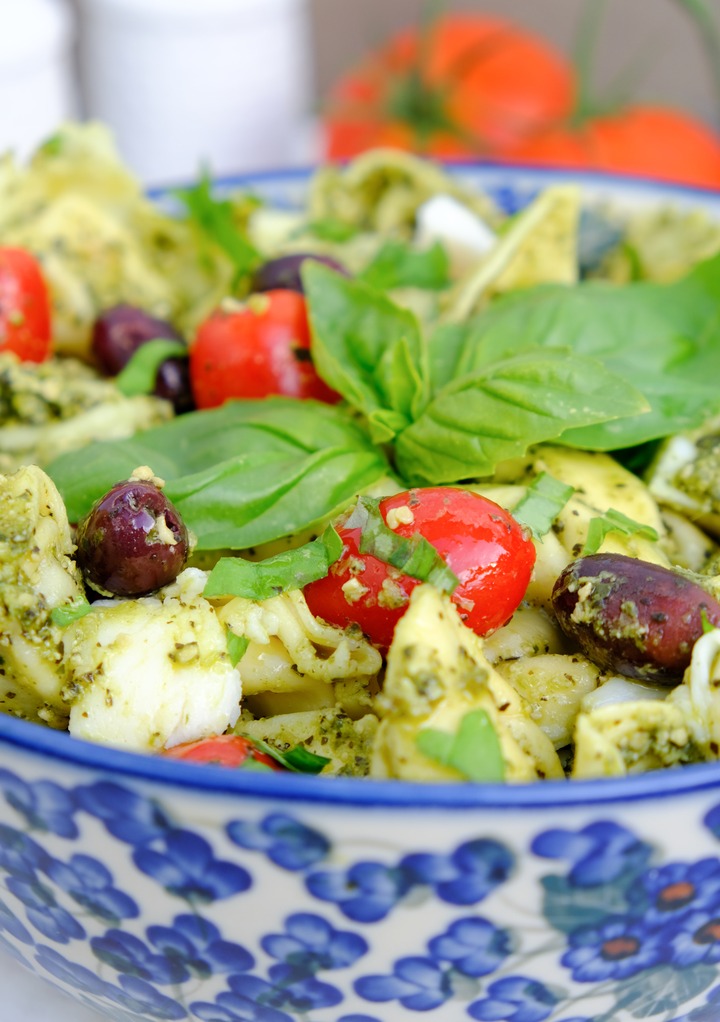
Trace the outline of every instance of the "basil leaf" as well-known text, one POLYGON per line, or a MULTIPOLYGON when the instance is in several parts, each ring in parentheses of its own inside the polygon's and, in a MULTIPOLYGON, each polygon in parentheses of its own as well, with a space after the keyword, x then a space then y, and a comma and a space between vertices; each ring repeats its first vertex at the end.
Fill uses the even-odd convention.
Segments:
MULTIPOLYGON (((236 769, 245 771, 270 773, 274 772, 274 768, 267 764, 249 755, 236 769)), ((217 765, 222 765, 219 760, 217 765)))
POLYGON ((487 366, 444 387, 415 422, 400 434, 395 443, 396 462, 401 475, 411 483, 449 483, 490 475, 500 461, 523 454, 532 444, 557 439, 569 425, 580 425, 616 418, 643 410, 647 405, 637 390, 593 359, 574 356, 564 350, 536 348, 487 366))
POLYGON ((258 251, 239 229, 236 223, 231 202, 227 200, 220 200, 213 196, 210 175, 205 171, 196 185, 190 189, 174 191, 175 197, 184 205, 192 221, 219 247, 228 255, 235 269, 235 284, 243 277, 252 273, 262 261, 262 257, 258 251))
POLYGON ((166 338, 158 338, 144 343, 135 351, 128 362, 114 380, 116 386, 126 396, 132 396, 152 393, 155 387, 158 370, 165 360, 172 357, 187 357, 188 349, 184 343, 166 338))
POLYGON ((417 320, 411 312, 396 305, 387 298, 362 283, 348 279, 315 261, 306 260, 301 271, 306 293, 312 336, 312 353, 316 368, 328 385, 343 395, 351 406, 370 417, 381 412, 392 412, 401 425, 411 422, 425 405, 428 395, 427 351, 417 320))
POLYGON ((469 336, 474 328, 473 324, 443 324, 435 329, 429 339, 428 350, 431 390, 434 395, 445 386, 464 374, 463 359, 466 354, 465 350, 469 336))
POLYGON ((239 636, 229 628, 226 630, 227 649, 231 664, 234 668, 238 664, 244 655, 249 645, 250 641, 246 636, 239 636))
POLYGON ((630 413, 613 420, 568 430, 561 442, 588 449, 611 450, 632 446, 695 427, 720 410, 720 394, 713 383, 720 371, 720 255, 696 267, 688 276, 673 284, 633 283, 621 287, 605 282, 589 281, 570 287, 547 285, 505 295, 474 320, 467 331, 453 370, 457 375, 470 374, 513 353, 532 347, 563 348, 598 360, 646 396, 651 410, 639 416, 630 413))
POLYGON ((575 491, 573 487, 563 483, 546 472, 542 472, 533 481, 512 512, 514 518, 529 529, 535 539, 541 539, 550 529, 555 519, 575 491))
POLYGON ((330 758, 313 753, 302 745, 298 745, 286 751, 281 751, 262 739, 253 739, 253 744, 261 751, 270 756, 289 770, 302 773, 319 774, 327 764, 331 762, 330 758))
POLYGON ((503 755, 499 739, 489 716, 485 710, 477 709, 465 714, 455 735, 431 728, 421 729, 416 738, 416 745, 420 752, 439 763, 457 770, 468 780, 478 782, 498 782, 504 780, 505 772, 503 755))
POLYGON ((53 608, 50 613, 51 622, 61 627, 65 627, 75 621, 80 619, 90 612, 92 608, 90 603, 82 598, 75 601, 53 608))
POLYGON ((422 250, 414 249, 400 241, 391 240, 385 242, 370 262, 356 278, 374 289, 382 291, 405 287, 414 287, 430 290, 441 290, 449 286, 450 280, 449 272, 450 266, 449 258, 445 249, 438 241, 430 247, 422 250))
POLYGON ((586 540, 581 552, 582 555, 589 555, 597 552, 606 536, 612 532, 618 532, 627 536, 637 535, 655 542, 658 538, 657 531, 650 526, 639 523, 611 507, 603 515, 592 518, 589 523, 586 540))
POLYGON ((341 408, 311 401, 278 398, 259 401, 233 401, 215 410, 189 413, 127 440, 96 443, 57 458, 47 469, 63 496, 71 521, 78 521, 98 498, 119 480, 126 479, 138 465, 148 465, 166 481, 165 491, 197 538, 199 549, 244 549, 309 528, 339 512, 361 491, 379 480, 390 470, 384 455, 370 441, 365 431, 341 408))
POLYGON ((430 583, 440 590, 452 594, 459 584, 459 580, 433 545, 418 533, 406 538, 398 534, 386 524, 379 510, 379 501, 362 496, 345 523, 345 528, 360 528, 359 553, 368 553, 412 577, 430 583))
POLYGON ((340 243, 348 241, 359 233, 359 228, 337 218, 328 217, 312 221, 301 226, 295 234, 296 237, 307 233, 319 240, 340 243))
POLYGON ((204 591, 204 597, 237 596, 260 601, 276 596, 288 590, 301 589, 306 585, 327 575, 330 565, 336 561, 342 552, 343 544, 335 529, 329 526, 322 536, 298 548, 286 551, 261 561, 255 562, 239 558, 221 558, 209 574, 204 591))

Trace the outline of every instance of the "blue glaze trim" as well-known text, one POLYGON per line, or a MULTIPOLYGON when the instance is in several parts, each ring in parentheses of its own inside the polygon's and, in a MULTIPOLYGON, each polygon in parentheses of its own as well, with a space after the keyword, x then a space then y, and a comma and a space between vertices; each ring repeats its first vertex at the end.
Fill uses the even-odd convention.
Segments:
POLYGON ((515 812, 519 809, 548 810, 571 806, 591 806, 654 801, 687 796, 697 791, 716 790, 720 795, 720 763, 691 765, 617 779, 536 782, 531 784, 438 784, 371 780, 364 778, 327 778, 288 773, 267 774, 193 764, 96 745, 72 738, 69 734, 0 714, 0 760, 4 749, 13 748, 52 761, 59 761, 109 775, 119 782, 131 778, 200 793, 308 803, 385 808, 401 807, 420 810, 468 808, 515 812))

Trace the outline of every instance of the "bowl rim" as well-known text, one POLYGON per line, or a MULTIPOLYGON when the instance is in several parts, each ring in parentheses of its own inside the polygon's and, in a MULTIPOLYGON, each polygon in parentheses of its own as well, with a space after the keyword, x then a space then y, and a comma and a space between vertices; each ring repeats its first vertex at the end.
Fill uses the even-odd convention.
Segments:
MULTIPOLYGON (((419 810, 489 809, 495 812, 521 809, 554 810, 562 808, 655 801, 720 789, 720 763, 702 763, 622 777, 578 780, 558 779, 515 784, 501 783, 438 783, 346 777, 326 777, 284 772, 266 773, 195 764, 78 740, 67 733, 0 713, 0 748, 10 748, 23 755, 35 755, 42 761, 62 762, 71 768, 88 769, 116 783, 133 780, 205 796, 242 797, 280 802, 385 809, 400 807, 419 810)), ((486 175, 491 178, 509 175, 509 184, 535 180, 539 186, 550 181, 571 181, 587 188, 609 188, 625 194, 642 193, 701 203, 715 200, 720 208, 720 190, 688 185, 642 176, 491 161, 445 161, 442 165, 454 172, 486 175)), ((314 165, 240 172, 212 179, 218 190, 285 181, 301 183, 314 172, 314 165)), ((153 200, 169 197, 175 189, 189 187, 187 181, 147 188, 146 195, 153 200)), ((6 761, 0 772, 13 769, 6 761)))

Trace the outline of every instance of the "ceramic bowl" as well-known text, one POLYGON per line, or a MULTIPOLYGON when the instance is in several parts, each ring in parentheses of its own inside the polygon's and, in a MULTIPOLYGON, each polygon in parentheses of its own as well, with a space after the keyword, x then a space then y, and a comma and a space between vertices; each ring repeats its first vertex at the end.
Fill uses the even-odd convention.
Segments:
MULTIPOLYGON (((118 1021, 191 1019, 206 1022, 405 1022, 422 1016, 437 1022, 468 1019, 514 1022, 619 1022, 630 1020, 709 1022, 720 1017, 720 764, 709 764, 609 781, 549 782, 526 785, 431 785, 227 771, 96 747, 7 716, 0 716, 0 938, 5 952, 95 1009, 118 1021)), ((720 218, 720 195, 592 176, 581 179, 589 196, 604 196, 632 207, 668 201, 704 207, 720 218)), ((517 169, 463 169, 512 210, 559 175, 517 169)), ((251 181, 274 201, 297 202, 306 178, 293 172, 251 181)))

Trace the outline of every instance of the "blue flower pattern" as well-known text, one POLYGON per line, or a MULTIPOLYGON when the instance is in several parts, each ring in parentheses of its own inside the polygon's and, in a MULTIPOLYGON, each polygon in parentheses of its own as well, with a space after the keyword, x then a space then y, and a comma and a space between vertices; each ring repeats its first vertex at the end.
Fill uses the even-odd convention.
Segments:
MULTIPOLYGON (((7 807, 0 826, 0 950, 36 968, 118 1022, 143 1019, 218 1022, 385 1022, 418 1013, 491 1022, 604 1022, 616 1018, 611 1002, 622 1004, 623 1018, 670 1022, 715 1022, 720 1016, 720 854, 663 862, 657 850, 614 821, 600 819, 577 829, 549 828, 535 835, 528 849, 514 849, 496 835, 480 835, 443 851, 423 849, 408 855, 348 856, 298 814, 259 809, 256 818, 238 818, 227 824, 225 852, 219 853, 208 837, 179 826, 163 805, 113 781, 65 789, 55 781, 26 782, 0 769, 0 805, 7 807), (298 895, 275 924, 269 921, 257 943, 241 944, 213 919, 213 908, 228 903, 239 919, 257 883, 258 867, 270 868, 287 877, 298 895), (545 944, 530 948, 521 926, 498 925, 493 916, 493 898, 510 889, 521 859, 530 855, 539 865, 545 944), (143 925, 143 904, 125 873, 80 850, 86 820, 105 831, 123 852, 127 867, 173 905, 165 924, 143 925), (376 931, 394 920, 409 920, 406 943, 384 969, 370 968, 376 931), (432 933, 413 937, 412 912, 429 901, 441 907, 447 921, 432 933), (551 954, 560 982, 548 983, 543 965, 551 954)), ((705 815, 705 832, 720 843, 719 805, 705 815)))

